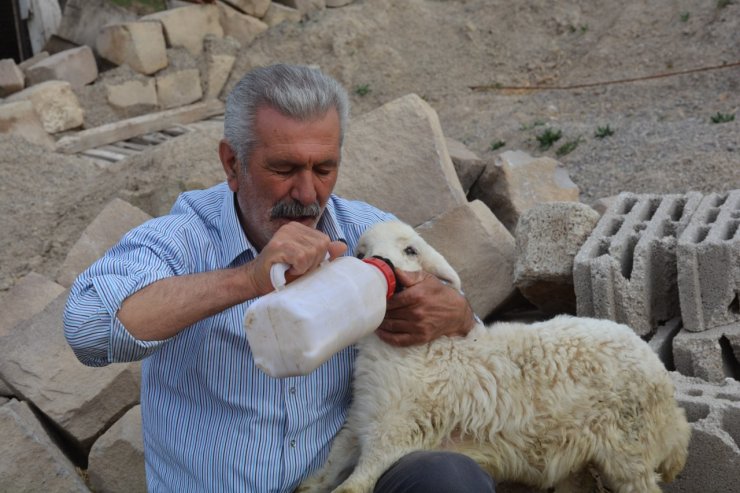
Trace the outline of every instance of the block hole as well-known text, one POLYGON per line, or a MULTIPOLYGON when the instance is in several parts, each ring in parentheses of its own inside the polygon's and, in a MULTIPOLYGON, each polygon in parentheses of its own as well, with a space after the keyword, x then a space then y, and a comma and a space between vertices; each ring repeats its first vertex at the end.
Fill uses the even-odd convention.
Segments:
POLYGON ((645 230, 647 227, 648 222, 640 222, 642 223, 635 224, 633 228, 633 229, 635 232, 639 232, 645 230))
POLYGON ((728 305, 728 309, 730 313, 737 315, 739 315, 740 313, 740 299, 739 294, 740 293, 736 292, 734 297, 730 304, 728 305))
POLYGON ((707 217, 705 221, 706 224, 711 224, 715 222, 719 214, 720 210, 719 208, 712 208, 714 209, 710 209, 707 213, 707 217))
POLYGON ((634 251, 638 242, 639 237, 635 235, 631 235, 627 240, 627 244, 625 248, 622 253, 621 264, 622 275, 626 280, 630 280, 633 268, 634 262, 634 251))
POLYGON ((711 228, 708 226, 703 226, 698 228, 697 229, 695 233, 694 242, 695 243, 700 243, 706 239, 711 228))
POLYGON ((670 219, 673 221, 679 221, 683 217, 684 209, 685 211, 686 199, 684 198, 680 198, 675 201, 673 205, 672 209, 670 213, 670 219))
POLYGON ((637 199, 633 197, 628 197, 621 205, 619 214, 628 214, 634 207, 637 202, 637 199))
POLYGON ((710 407, 707 403, 691 402, 681 402, 680 404, 684 409, 686 413, 687 420, 691 423, 699 421, 706 418, 710 412, 710 407))
POLYGON ((736 211, 731 212, 730 216, 734 219, 740 219, 740 210, 736 210, 736 211))
POLYGON ((726 400, 733 402, 740 402, 740 396, 732 394, 720 393, 718 394, 717 394, 716 398, 726 400))
POLYGON ((663 228, 661 237, 675 237, 677 229, 678 223, 674 221, 665 221, 663 224, 663 228))
POLYGON ((721 352, 724 373, 726 377, 731 377, 736 380, 740 380, 740 363, 735 356, 730 342, 726 336, 722 336, 719 341, 721 352))
POLYGON ((732 438, 740 448, 740 409, 731 407, 729 407, 723 410, 722 423, 722 427, 732 438))
POLYGON ((609 254, 610 242, 608 239, 601 239, 598 245, 598 248, 596 252, 595 258, 601 257, 601 256, 609 254))
POLYGON ((608 228, 606 232, 606 236, 609 237, 613 236, 619 231, 621 227, 624 222, 624 217, 619 217, 617 218, 612 218, 608 228))
POLYGON ((647 222, 651 220, 655 214, 660 205, 662 201, 662 198, 653 198, 649 200, 647 208, 644 213, 644 217, 642 219, 647 222))
POLYGON ((690 389, 685 393, 688 395, 694 397, 699 397, 703 395, 704 394, 703 390, 699 389, 690 389))
POLYGON ((727 223, 727 230, 724 236, 724 240, 733 240, 737 233, 738 229, 740 225, 740 220, 735 220, 727 223))
POLYGON ((723 195, 718 195, 714 198, 714 202, 713 206, 715 207, 719 207, 723 205, 726 201, 728 197, 728 194, 721 194, 723 195))

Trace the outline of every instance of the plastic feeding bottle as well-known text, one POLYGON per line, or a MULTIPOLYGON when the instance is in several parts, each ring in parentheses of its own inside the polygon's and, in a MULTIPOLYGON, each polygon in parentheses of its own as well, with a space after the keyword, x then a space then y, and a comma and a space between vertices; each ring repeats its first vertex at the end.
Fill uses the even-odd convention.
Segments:
POLYGON ((330 262, 324 261, 319 268, 302 276, 286 286, 284 273, 290 266, 286 264, 274 264, 271 268, 271 279, 275 290, 252 303, 245 314, 244 326, 256 366, 274 378, 309 374, 336 353, 377 329, 384 318, 387 300, 395 292, 396 282, 392 267, 385 261, 379 258, 358 259, 353 257, 341 257, 330 262))

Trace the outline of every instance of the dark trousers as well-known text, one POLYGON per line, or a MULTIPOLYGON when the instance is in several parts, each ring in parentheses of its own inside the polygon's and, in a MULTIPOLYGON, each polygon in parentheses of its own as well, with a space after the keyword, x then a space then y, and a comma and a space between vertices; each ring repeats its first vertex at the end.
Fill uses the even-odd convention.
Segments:
POLYGON ((492 477, 471 459, 464 455, 450 452, 420 451, 406 455, 389 468, 378 480, 374 489, 374 493, 495 493, 495 483, 492 477))

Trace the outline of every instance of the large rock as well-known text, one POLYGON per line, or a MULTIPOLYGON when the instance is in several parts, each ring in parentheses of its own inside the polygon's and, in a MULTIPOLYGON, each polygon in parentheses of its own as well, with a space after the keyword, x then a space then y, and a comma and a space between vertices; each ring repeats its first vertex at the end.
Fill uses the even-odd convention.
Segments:
POLYGON ((18 281, 6 292, 0 295, 0 337, 7 335, 15 325, 34 316, 40 312, 52 301, 64 291, 64 287, 39 274, 31 272, 18 281))
POLYGON ((219 38, 212 36, 207 36, 204 41, 204 55, 199 63, 201 74, 201 79, 204 83, 204 99, 206 100, 218 98, 221 91, 225 85, 240 49, 241 45, 238 40, 229 36, 223 38, 219 38))
POLYGON ((219 37, 223 37, 223 31, 219 19, 219 7, 212 5, 195 5, 176 8, 144 16, 139 20, 146 21, 157 21, 161 23, 169 47, 183 47, 195 56, 200 55, 203 49, 203 39, 210 34, 219 37))
POLYGON ((79 362, 66 342, 63 333, 62 317, 67 297, 67 291, 59 296, 37 315, 21 324, 0 342, 0 376, 18 393, 20 398, 30 401, 70 438, 69 444, 77 449, 79 453, 86 453, 97 436, 110 426, 112 421, 139 402, 140 384, 140 367, 138 363, 110 365, 102 368, 88 368, 79 362))
POLYGON ((489 315, 514 293, 513 274, 515 259, 515 240, 508 231, 482 202, 474 201, 457 207, 417 227, 417 232, 432 246, 444 256, 461 277, 462 287, 476 314, 483 318, 489 315))
POLYGON ((156 77, 157 96, 161 107, 167 109, 178 107, 200 100, 203 95, 199 71, 196 67, 189 69, 168 71, 156 77))
POLYGON ((120 82, 103 82, 105 88, 108 103, 114 107, 125 111, 142 107, 147 107, 154 111, 158 106, 158 100, 156 86, 156 82, 154 78, 141 77, 120 82))
POLYGON ((131 22, 106 25, 102 28, 96 40, 96 48, 100 56, 118 65, 126 64, 133 69, 143 74, 152 74, 168 65, 165 40, 161 24, 157 22, 131 22))
POLYGON ((74 465, 57 447, 42 426, 27 403, 12 400, 0 406, 0 436, 2 440, 0 459, 0 490, 10 492, 79 493, 89 493, 88 489, 76 471, 74 465))
POLYGON ((436 112, 416 94, 410 94, 386 104, 353 120, 350 124, 345 139, 342 162, 336 192, 348 198, 362 200, 395 214, 413 227, 467 202, 449 155, 436 112))
POLYGON ((30 101, 39 117, 46 132, 52 134, 82 126, 84 119, 84 113, 75 94, 72 90, 71 85, 65 81, 46 81, 14 94, 6 100, 9 102, 26 100, 30 101))
POLYGON ((57 282, 63 286, 69 287, 80 273, 101 256, 111 247, 116 244, 125 233, 152 218, 149 215, 121 199, 116 198, 109 202, 96 218, 91 222, 83 232, 80 238, 70 250, 57 275, 57 282))
POLYGON ((98 69, 92 49, 88 46, 84 45, 79 47, 62 51, 46 58, 31 66, 25 72, 29 80, 29 85, 51 80, 64 80, 70 83, 73 88, 78 88, 95 81, 98 75, 98 69))
POLYGON ((24 100, 22 101, 12 102, 0 105, 0 133, 14 134, 22 137, 28 141, 46 148, 50 150, 54 149, 55 141, 44 128, 41 120, 35 110, 31 101, 24 100))
POLYGON ((24 75, 21 69, 18 67, 13 59, 2 59, 0 62, 0 97, 4 97, 13 93, 20 91, 24 88, 24 75))
POLYGON ((539 203, 561 201, 579 202, 579 189, 570 179, 566 170, 556 160, 547 157, 535 158, 522 151, 506 151, 496 157, 494 162, 488 164, 470 192, 470 197, 484 202, 511 232, 515 230, 518 219, 524 211, 539 203))
POLYGON ((237 40, 244 46, 249 46, 257 36, 269 28, 267 24, 255 17, 243 14, 226 4, 218 2, 220 21, 225 36, 229 36, 237 40))
POLYGON ((575 202, 553 202, 536 205, 523 213, 519 220, 516 230, 516 265, 514 275, 514 283, 523 295, 543 312, 550 315, 561 313, 575 314, 577 308, 573 277, 574 258, 591 233, 600 218, 599 214, 589 206, 575 202))
POLYGON ((142 422, 140 406, 134 406, 95 442, 89 454, 87 471, 92 488, 96 491, 111 493, 147 493, 147 488, 145 475, 144 454, 144 448, 142 434, 142 422))

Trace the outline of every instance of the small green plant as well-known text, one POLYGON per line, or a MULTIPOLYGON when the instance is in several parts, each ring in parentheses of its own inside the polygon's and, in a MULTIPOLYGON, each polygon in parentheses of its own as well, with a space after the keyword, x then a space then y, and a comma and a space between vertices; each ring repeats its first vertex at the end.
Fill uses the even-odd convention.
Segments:
POLYGON ((711 122, 715 124, 725 123, 730 122, 735 120, 735 115, 733 114, 724 114, 720 112, 717 112, 716 114, 710 117, 711 122))
POLYGON ((523 124, 520 126, 520 130, 525 131, 540 126, 544 126, 545 124, 543 121, 537 120, 530 124, 523 124))
POLYGON ((556 150, 556 157, 562 157, 566 155, 575 150, 581 141, 580 137, 576 139, 567 142, 561 146, 556 150))
POLYGON ((368 83, 363 85, 360 85, 356 87, 354 92, 359 96, 365 96, 371 92, 371 90, 368 83))
POLYGON ((547 128, 540 134, 536 136, 539 143, 539 148, 544 151, 550 148, 557 141, 561 138, 562 134, 561 130, 555 129, 547 128))
POLYGON ((680 21, 684 23, 688 22, 688 21, 690 17, 690 13, 688 12, 684 12, 680 14, 680 21))
POLYGON ((507 142, 500 140, 499 140, 491 142, 489 148, 490 151, 495 151, 505 146, 507 142))
POLYGON ((607 124, 606 126, 602 126, 598 127, 594 135, 596 138, 601 139, 605 138, 614 134, 614 130, 610 128, 611 127, 607 124))
POLYGON ((580 26, 580 28, 581 34, 585 34, 588 31, 589 27, 587 24, 584 24, 580 26))

